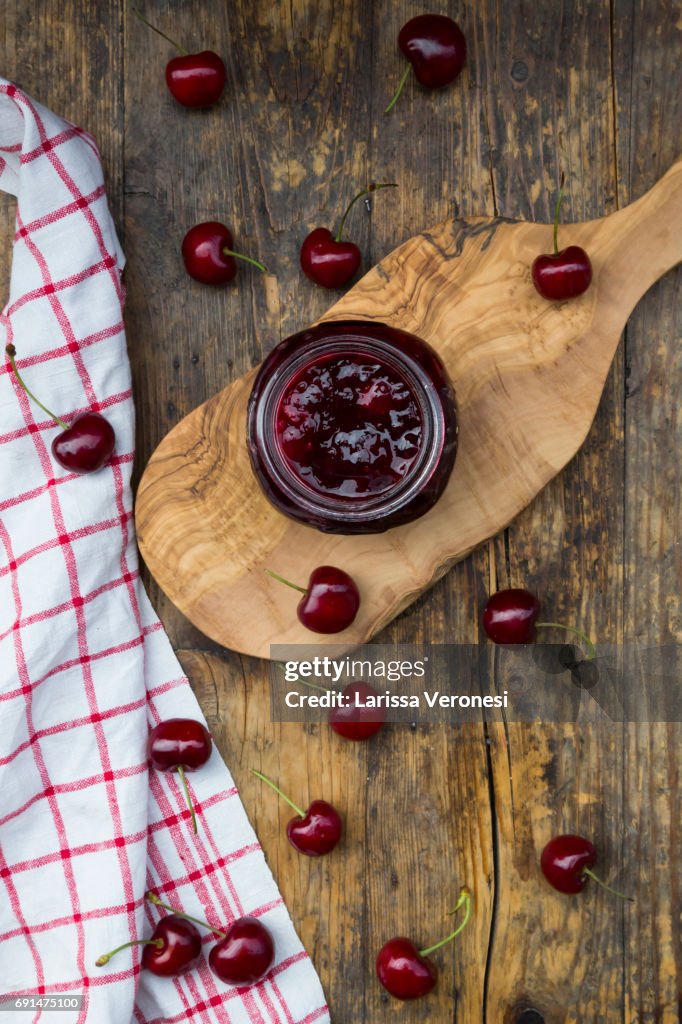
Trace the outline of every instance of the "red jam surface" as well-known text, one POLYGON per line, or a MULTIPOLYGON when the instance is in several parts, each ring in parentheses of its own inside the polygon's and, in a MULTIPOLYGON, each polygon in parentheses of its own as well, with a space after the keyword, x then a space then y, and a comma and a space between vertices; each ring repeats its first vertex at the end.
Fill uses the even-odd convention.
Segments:
POLYGON ((368 352, 350 355, 329 355, 315 360, 298 371, 287 384, 277 410, 276 436, 283 455, 293 473, 312 489, 322 494, 334 494, 349 499, 385 493, 403 480, 413 465, 421 449, 423 420, 417 400, 406 378, 393 367, 368 352))
POLYGON ((453 390, 443 365, 432 348, 415 336, 379 323, 345 321, 320 324, 284 340, 270 353, 258 372, 249 401, 247 431, 252 468, 267 498, 284 514, 321 531, 346 534, 379 532, 412 521, 431 509, 444 490, 454 465, 457 445, 457 417, 453 390))

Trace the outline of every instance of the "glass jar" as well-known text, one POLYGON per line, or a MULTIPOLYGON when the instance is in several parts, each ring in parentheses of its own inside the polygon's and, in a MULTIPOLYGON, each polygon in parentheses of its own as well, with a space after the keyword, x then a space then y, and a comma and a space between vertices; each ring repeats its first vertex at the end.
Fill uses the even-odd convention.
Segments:
POLYGON ((252 467, 268 499, 285 515, 325 532, 347 534, 382 532, 422 516, 433 507, 446 486, 455 461, 458 429, 454 392, 442 362, 430 346, 416 336, 376 322, 342 321, 320 324, 283 340, 263 362, 249 397, 247 435, 252 467))

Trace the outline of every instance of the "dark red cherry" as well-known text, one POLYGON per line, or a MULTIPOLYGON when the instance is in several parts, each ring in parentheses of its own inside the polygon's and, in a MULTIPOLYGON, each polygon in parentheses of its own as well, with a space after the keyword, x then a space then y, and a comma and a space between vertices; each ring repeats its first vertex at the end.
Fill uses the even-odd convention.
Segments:
POLYGON ((592 268, 590 260, 584 249, 574 245, 558 251, 558 230, 560 211, 564 190, 564 175, 562 174, 555 210, 553 230, 554 250, 552 254, 543 254, 536 257, 531 268, 532 280, 537 291, 545 298, 558 301, 565 300, 579 296, 587 290, 592 280, 592 268))
POLYGON ((460 73, 464 65, 466 57, 466 40, 458 25, 447 16, 434 14, 423 14, 413 18, 402 27, 398 37, 398 45, 409 62, 396 93, 387 107, 385 113, 390 111, 400 96, 411 67, 420 84, 429 89, 440 88, 452 82, 460 73))
POLYGON ((324 800, 316 800, 311 803, 306 812, 290 820, 286 828, 287 836, 292 846, 300 852, 311 857, 323 856, 331 852, 339 843, 343 830, 342 820, 334 807, 324 800))
POLYGON ((176 915, 168 915, 158 922, 152 936, 153 940, 163 940, 163 945, 159 947, 151 944, 144 947, 142 958, 142 967, 159 976, 170 977, 179 975, 193 967, 201 954, 201 937, 194 924, 176 915))
POLYGON ((203 283, 213 285, 220 285, 230 282, 236 276, 237 268, 236 259, 240 259, 255 266, 262 271, 266 269, 262 263, 249 257, 234 251, 232 234, 227 226, 220 222, 211 221, 198 224, 188 231, 183 240, 181 249, 185 268, 190 276, 203 283))
POLYGON ((592 279, 592 268, 590 260, 584 249, 574 245, 552 254, 544 254, 536 257, 532 265, 532 278, 537 291, 545 298, 558 301, 576 297, 587 291, 592 279))
POLYGON ((337 241, 328 228, 318 227, 309 233, 302 244, 300 252, 300 265, 306 276, 317 284, 327 288, 341 288, 353 278, 361 264, 361 251, 355 243, 348 241, 337 241))
POLYGON ((148 758, 153 767, 160 771, 178 771, 192 819, 193 829, 196 835, 197 829, 196 814, 185 775, 186 771, 194 771, 203 766, 209 759, 212 748, 212 742, 210 734, 204 725, 196 720, 184 719, 169 719, 160 723, 151 730, 148 742, 148 758))
POLYGON ((307 588, 302 587, 269 570, 265 570, 271 577, 298 591, 303 595, 297 607, 297 615, 300 622, 309 630, 323 634, 332 634, 340 632, 349 627, 355 619, 360 603, 360 597, 358 589, 352 578, 342 570, 332 566, 322 566, 313 570, 310 575, 307 588))
POLYGON ((226 68, 219 55, 212 51, 207 50, 198 53, 182 55, 172 58, 167 65, 165 75, 168 89, 175 99, 184 106, 195 108, 206 108, 216 103, 222 95, 226 80, 226 68))
POLYGON ((362 197, 384 188, 397 187, 394 183, 373 183, 356 194, 344 212, 336 236, 327 227, 318 227, 309 233, 302 244, 300 252, 300 264, 303 271, 309 279, 325 288, 340 288, 347 284, 358 271, 361 261, 361 254, 357 245, 352 242, 342 241, 343 231, 348 214, 355 203, 362 197))
POLYGON ((342 691, 342 696, 348 700, 348 706, 336 707, 331 710, 329 716, 329 724, 335 732, 347 739, 355 741, 364 741, 375 735, 382 727, 386 719, 386 712, 383 708, 365 706, 367 699, 377 697, 377 691, 365 681, 354 681, 345 686, 342 691))
POLYGON ((380 949, 376 962, 376 970, 379 980, 386 990, 396 998, 403 1000, 413 1000, 428 994, 435 987, 438 977, 436 965, 429 959, 429 955, 454 940, 466 926, 471 913, 471 896, 467 889, 462 888, 453 915, 464 906, 464 916, 456 928, 442 940, 426 949, 420 951, 410 939, 400 936, 390 940, 380 949))
POLYGON ((110 461, 115 445, 115 434, 110 422, 97 412, 89 411, 77 416, 70 425, 53 439, 51 449, 55 459, 64 469, 81 474, 85 474, 97 471, 110 461))
POLYGON ((196 963, 201 953, 201 937, 195 925, 182 916, 173 914, 164 917, 158 922, 150 939, 144 940, 136 940, 123 944, 111 952, 100 957, 96 962, 96 966, 104 966, 117 953, 134 945, 144 945, 141 962, 143 968, 158 976, 165 977, 176 977, 191 969, 196 963))
POLYGON ((588 879, 591 879, 608 892, 625 901, 634 902, 632 898, 606 884, 592 869, 597 860, 597 851, 593 844, 584 837, 573 834, 564 834, 555 837, 548 842, 541 855, 541 869, 548 882, 561 893, 576 894, 582 891, 588 879))
POLYGON ((489 598, 483 613, 483 628, 490 639, 499 644, 527 644, 533 641, 535 633, 535 624, 541 611, 538 599, 530 591, 520 588, 510 588, 496 593, 489 598))
POLYGON ((212 748, 212 740, 209 732, 201 722, 188 719, 168 719, 154 726, 150 733, 148 743, 148 758, 155 769, 162 771, 174 771, 181 767, 186 771, 193 771, 203 766, 209 759, 212 748))
POLYGON ((227 930, 224 938, 211 949, 208 959, 209 966, 213 973, 223 981, 233 985, 251 985, 261 980, 268 972, 273 964, 275 953, 274 941, 268 929, 256 918, 245 916, 234 921, 227 930))
POLYGON ((426 995, 435 987, 438 977, 438 972, 434 963, 420 954, 413 942, 406 937, 397 937, 388 941, 382 948, 377 956, 376 969, 379 980, 386 990, 396 998, 403 1000, 412 1000, 426 995))
POLYGON ((208 50, 197 53, 189 53, 180 45, 144 17, 140 11, 133 7, 133 12, 145 25, 172 45, 181 54, 168 62, 165 75, 167 87, 175 99, 183 105, 195 108, 211 107, 221 97, 226 81, 226 70, 222 59, 215 52, 208 50))
POLYGON ((585 870, 593 867, 597 859, 597 850, 590 841, 578 835, 567 834, 554 837, 545 847, 541 856, 541 869, 549 883, 561 893, 574 894, 582 891, 589 877, 585 870))
POLYGON ((69 424, 55 414, 39 401, 26 385, 16 366, 16 350, 13 344, 8 344, 5 349, 13 372, 20 386, 35 403, 62 428, 62 432, 54 438, 51 447, 53 456, 60 465, 71 472, 85 474, 97 471, 109 462, 115 446, 115 433, 110 423, 96 411, 88 411, 80 414, 69 424))
POLYGON ((333 806, 324 800, 314 800, 306 812, 298 806, 273 782, 266 775, 252 768, 252 773, 271 788, 295 811, 297 816, 289 821, 286 830, 289 841, 298 851, 308 856, 322 856, 334 850, 342 835, 343 825, 341 817, 333 806))

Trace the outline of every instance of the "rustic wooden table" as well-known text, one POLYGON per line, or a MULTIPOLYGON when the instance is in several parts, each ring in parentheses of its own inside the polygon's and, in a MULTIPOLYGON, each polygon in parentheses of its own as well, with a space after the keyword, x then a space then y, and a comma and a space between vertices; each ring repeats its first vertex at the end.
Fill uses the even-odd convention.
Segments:
MULTIPOLYGON (((213 47, 226 58, 229 82, 223 102, 207 113, 184 110, 171 101, 162 79, 170 48, 135 19, 122 0, 4 0, 0 22, 1 72, 96 136, 105 161, 111 203, 128 258, 128 334, 138 406, 139 469, 167 430, 195 406, 254 364, 281 338, 316 319, 334 299, 301 277, 296 254, 311 226, 335 223, 351 194, 370 179, 399 182, 400 189, 377 196, 371 216, 357 206, 348 225, 370 264, 408 236, 452 215, 500 214, 549 221, 558 175, 567 173, 566 220, 600 216, 643 194, 680 154, 682 7, 679 0, 539 0, 532 4, 466 0, 431 5, 458 18, 468 40, 468 64, 456 85, 428 95, 411 82, 391 116, 381 114, 404 67, 395 44, 400 25, 424 8, 410 1, 239 0, 178 5, 146 0, 144 14, 190 47, 213 47), (214 291, 186 278, 178 244, 192 223, 209 219, 227 220, 242 251, 258 255, 271 270, 267 277, 242 269, 234 285, 214 291)), ((662 723, 387 729, 368 745, 346 744, 324 727, 271 724, 265 666, 219 647, 194 630, 147 579, 152 595, 234 775, 300 933, 320 973, 336 1024, 422 1021, 671 1024, 682 1018, 680 725, 662 723), (441 935, 461 882, 475 892, 474 920, 451 951, 438 953, 442 979, 430 998, 404 1007, 390 1001, 373 977, 375 951, 391 933, 409 933, 426 945, 441 935), (638 899, 626 907, 594 888, 577 900, 553 894, 540 877, 537 854, 551 834, 571 829, 596 837, 606 871, 638 899), (255 766, 302 800, 323 794, 345 811, 349 826, 343 850, 319 862, 300 857, 288 846, 283 829, 288 810, 248 773, 255 766)), ((590 435, 580 454, 507 531, 463 562, 383 633, 386 641, 464 642, 477 639, 479 610, 491 590, 511 584, 531 586, 555 619, 578 622, 600 641, 678 642, 682 636, 680 529, 680 332, 675 316, 681 276, 672 272, 648 293, 630 319, 590 435)), ((12 204, 1 200, 3 239, 11 238, 12 204)))

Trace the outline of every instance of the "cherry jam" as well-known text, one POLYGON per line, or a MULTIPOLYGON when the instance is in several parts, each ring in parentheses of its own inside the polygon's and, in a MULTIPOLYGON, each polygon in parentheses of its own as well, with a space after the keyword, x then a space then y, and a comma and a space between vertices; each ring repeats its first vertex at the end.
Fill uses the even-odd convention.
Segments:
POLYGON ((377 323, 338 322, 319 325, 283 341, 263 363, 253 387, 248 410, 248 437, 252 466, 267 496, 279 510, 293 518, 327 532, 350 533, 380 532, 420 517, 438 501, 453 468, 457 442, 457 420, 453 390, 442 363, 431 348, 415 336, 377 323))

